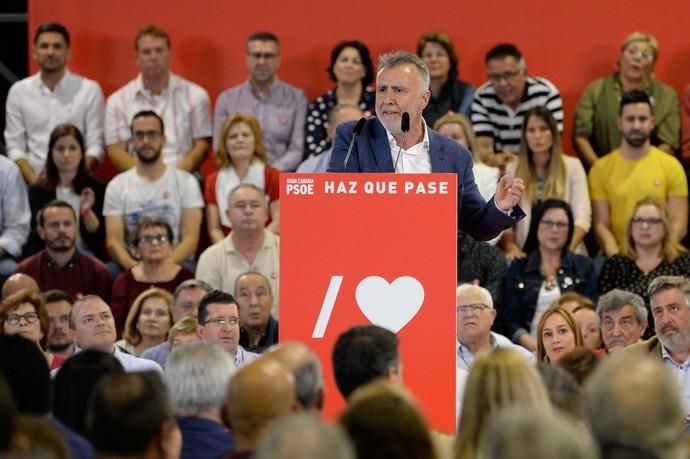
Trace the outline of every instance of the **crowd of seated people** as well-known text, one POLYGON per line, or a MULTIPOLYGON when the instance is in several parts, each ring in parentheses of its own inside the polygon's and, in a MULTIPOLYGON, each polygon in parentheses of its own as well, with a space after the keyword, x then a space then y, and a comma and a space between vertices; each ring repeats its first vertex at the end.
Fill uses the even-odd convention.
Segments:
MULTIPOLYGON (((445 32, 424 33, 417 41, 416 53, 429 81, 422 125, 454 140, 473 162, 473 185, 488 202, 504 174, 525 184, 518 204, 526 216, 486 244, 459 230, 457 312, 458 435, 456 442, 431 430, 403 383, 397 336, 375 326, 355 327, 341 334, 333 350, 334 380, 349 404, 333 426, 294 413, 323 407, 323 376, 318 359, 298 343, 278 343, 280 207, 280 172, 327 170, 339 125, 376 115, 376 70, 367 45, 355 39, 334 46, 327 72, 335 86, 309 103, 304 91, 278 79, 281 41, 271 32, 256 32, 246 39, 247 81, 220 93, 213 109, 206 89, 170 72, 172 38, 156 25, 142 28, 134 38, 139 75, 105 99, 98 83, 68 71, 70 35, 62 25, 49 22, 38 27, 32 43, 39 72, 13 85, 6 102, 5 156, 0 156, 0 398, 0 453, 30 455, 40 440, 75 457, 115 456, 180 457, 277 457, 293 448, 300 457, 386 457, 508 457, 523 425, 515 412, 527 411, 554 430, 553 443, 569 441, 568 429, 583 433, 571 457, 613 457, 626 448, 660 458, 686 447, 678 439, 690 415, 690 382, 670 391, 675 380, 684 381, 690 350, 690 256, 681 241, 688 235, 688 185, 681 161, 688 162, 687 141, 681 142, 681 119, 690 112, 673 90, 654 76, 659 46, 653 36, 636 31, 624 40, 613 73, 584 87, 574 117, 573 141, 579 157, 568 155, 562 127, 568 121, 558 89, 549 79, 528 74, 525 55, 512 43, 497 44, 485 54, 488 81, 469 83, 459 78, 459 57, 451 37, 445 32), (533 367, 558 366, 574 378, 578 419, 560 415, 547 378, 533 367), (655 437, 629 436, 642 416, 653 430, 664 424, 675 440, 657 445, 655 437), (352 356, 371 358, 388 353, 381 374, 354 375, 365 367, 352 363, 352 356), (92 174, 106 153, 119 173, 106 184, 92 174), (212 149, 219 169, 204 177, 200 168, 212 149), (307 436, 321 431, 309 444, 293 445, 285 435, 307 436), (137 409, 148 424, 134 423, 137 409), (48 421, 33 425, 26 414, 48 421), (371 340, 371 349, 356 349, 363 341, 371 340), (632 367, 636 378, 623 376, 632 367)), ((533 441, 531 457, 553 457, 554 444, 533 441)))

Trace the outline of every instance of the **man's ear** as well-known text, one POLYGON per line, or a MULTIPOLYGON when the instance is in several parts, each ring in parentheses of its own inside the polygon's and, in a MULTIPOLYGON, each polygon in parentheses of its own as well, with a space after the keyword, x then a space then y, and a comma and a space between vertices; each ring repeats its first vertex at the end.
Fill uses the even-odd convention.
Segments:
POLYGON ((401 384, 402 382, 402 368, 400 364, 397 365, 389 367, 387 376, 389 381, 394 383, 398 383, 401 384))
POLYGON ((45 232, 42 226, 38 225, 36 227, 37 233, 39 236, 41 240, 45 240, 45 232))

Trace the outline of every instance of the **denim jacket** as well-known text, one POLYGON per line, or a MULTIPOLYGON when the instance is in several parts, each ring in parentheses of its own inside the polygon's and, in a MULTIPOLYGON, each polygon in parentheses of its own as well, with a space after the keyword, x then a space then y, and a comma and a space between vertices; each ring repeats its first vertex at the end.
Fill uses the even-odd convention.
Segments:
MULTIPOLYGON (((540 251, 536 250, 526 257, 513 261, 510 266, 506 277, 504 295, 504 305, 507 336, 517 343, 521 336, 528 333, 536 310, 539 292, 545 278, 541 270, 541 260, 540 251)), ((561 258, 561 266, 557 272, 557 281, 561 294, 570 291, 574 291, 596 301, 597 278, 593 263, 590 258, 566 251, 561 258)))

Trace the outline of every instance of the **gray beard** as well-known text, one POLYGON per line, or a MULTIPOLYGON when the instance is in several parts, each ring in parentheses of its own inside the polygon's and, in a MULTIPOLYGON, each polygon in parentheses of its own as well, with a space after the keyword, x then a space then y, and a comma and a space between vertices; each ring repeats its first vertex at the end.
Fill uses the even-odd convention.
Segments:
POLYGON ((673 335, 668 337, 663 335, 664 334, 657 333, 657 337, 664 347, 668 350, 675 353, 686 352, 690 347, 690 329, 685 331, 680 331, 673 335))

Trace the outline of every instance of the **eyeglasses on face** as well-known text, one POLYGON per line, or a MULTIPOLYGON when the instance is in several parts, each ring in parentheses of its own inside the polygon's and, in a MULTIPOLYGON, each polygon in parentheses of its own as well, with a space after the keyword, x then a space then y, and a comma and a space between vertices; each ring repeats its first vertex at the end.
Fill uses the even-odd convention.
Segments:
POLYGON ((23 314, 11 313, 6 316, 5 322, 10 325, 18 325, 23 318, 27 324, 35 324, 38 320, 38 314, 35 312, 28 312, 23 314))

